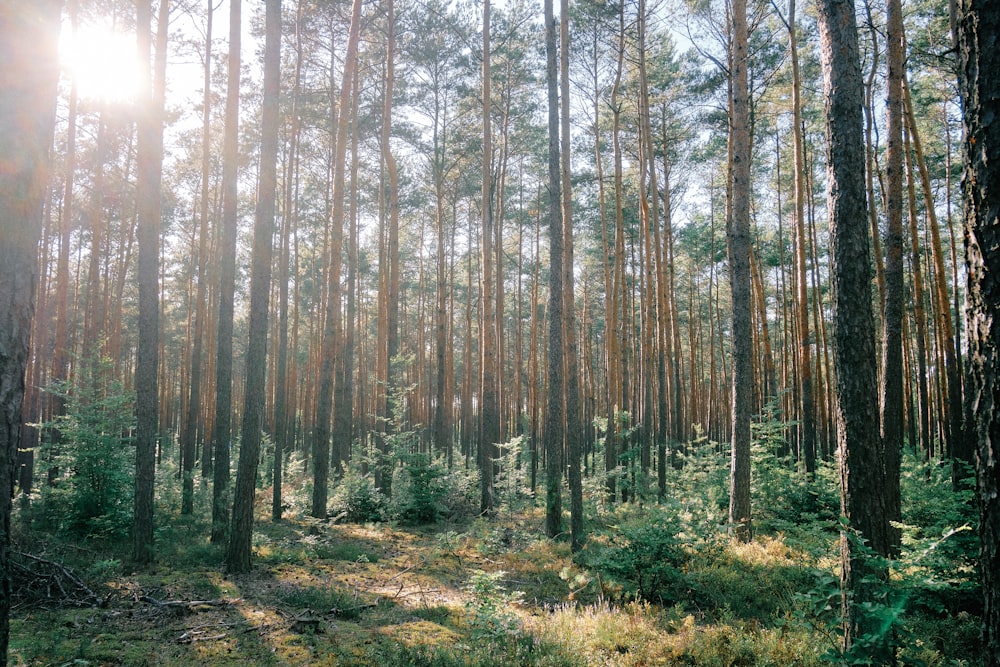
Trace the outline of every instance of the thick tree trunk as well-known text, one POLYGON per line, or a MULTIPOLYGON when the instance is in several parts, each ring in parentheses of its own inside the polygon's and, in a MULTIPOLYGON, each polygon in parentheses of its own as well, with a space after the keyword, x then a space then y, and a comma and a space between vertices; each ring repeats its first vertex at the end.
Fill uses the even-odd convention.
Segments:
POLYGON ((482 185, 481 200, 482 244, 482 287, 480 296, 482 305, 481 393, 482 405, 479 445, 479 466, 481 474, 481 497, 480 510, 484 515, 494 511, 494 477, 496 452, 501 430, 499 404, 499 333, 496 327, 496 288, 494 272, 499 276, 500 267, 495 265, 493 200, 494 196, 492 166, 491 81, 490 0, 484 0, 483 7, 482 118, 483 126, 482 185))
POLYGON ((14 467, 21 435, 22 412, 37 267, 37 247, 44 199, 49 176, 48 154, 53 130, 56 88, 59 69, 57 51, 61 1, 46 0, 32 3, 6 2, 0 5, 0 59, 5 65, 0 71, 0 155, 4 156, 4 169, 0 170, 0 667, 7 665, 11 595, 10 572, 10 520, 14 467))
MULTIPOLYGON (((841 537, 844 638, 845 651, 863 636, 878 642, 880 627, 874 615, 866 611, 865 604, 875 600, 870 575, 874 573, 858 541, 864 538, 876 552, 885 553, 890 527, 882 499, 881 447, 879 431, 871 426, 878 423, 878 383, 876 370, 874 317, 872 313, 870 255, 864 175, 865 156, 862 131, 862 85, 853 0, 819 0, 818 10, 825 95, 828 178, 828 207, 831 223, 831 274, 834 330, 834 369, 836 377, 836 417, 842 491, 842 513, 850 524, 841 537)), ((870 656, 883 661, 889 660, 887 643, 881 643, 882 655, 870 656)))
POLYGON ((987 667, 1000 666, 1000 498, 1000 370, 1000 282, 996 277, 1000 271, 1000 192, 998 166, 1000 162, 1000 119, 997 115, 1000 92, 1000 62, 995 58, 1000 42, 1000 14, 989 0, 960 0, 960 74, 964 103, 964 119, 966 134, 966 167, 963 179, 966 209, 966 263, 968 274, 967 328, 970 344, 969 355, 971 384, 967 399, 973 407, 976 449, 977 489, 980 511, 980 566, 984 599, 982 656, 987 667))

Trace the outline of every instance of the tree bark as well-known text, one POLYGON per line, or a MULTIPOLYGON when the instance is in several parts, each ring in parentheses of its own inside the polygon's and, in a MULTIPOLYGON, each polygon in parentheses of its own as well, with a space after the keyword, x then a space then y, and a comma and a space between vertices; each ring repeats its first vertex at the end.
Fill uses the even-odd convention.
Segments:
POLYGON ((553 0, 545 0, 545 30, 547 73, 548 133, 548 205, 550 274, 549 281, 548 398, 545 430, 546 492, 546 534, 553 539, 562 532, 562 510, 561 479, 565 422, 564 415, 563 328, 563 241, 560 160, 557 44, 553 0))
MULTIPOLYGON (((141 565, 153 560, 153 512, 156 444, 159 409, 157 385, 159 357, 159 238, 161 206, 166 55, 169 4, 168 0, 160 0, 153 73, 140 97, 137 136, 137 169, 136 192, 138 211, 137 239, 138 243, 137 274, 139 298, 138 341, 135 377, 136 403, 136 456, 133 534, 133 559, 141 565)), ((140 61, 148 73, 152 49, 150 0, 139 0, 136 5, 140 61)))
POLYGON ((977 487, 980 515, 980 568, 984 599, 982 656, 987 667, 1000 666, 1000 497, 1000 349, 1000 283, 996 278, 1000 269, 1000 190, 997 186, 1000 161, 1000 119, 997 115, 997 101, 1000 97, 1000 67, 996 55, 1000 40, 1000 14, 993 3, 983 0, 960 0, 960 79, 964 102, 964 112, 966 165, 963 180, 965 203, 967 288, 966 324, 970 344, 969 355, 971 384, 967 399, 973 407, 976 451, 977 487))
POLYGON ((251 567, 251 544, 256 482, 264 414, 266 350, 276 202, 280 77, 281 0, 266 0, 260 160, 257 204, 254 229, 250 292, 249 337, 246 360, 246 378, 240 452, 234 498, 232 520, 226 557, 227 572, 248 572, 251 567))
POLYGON ((745 0, 734 0, 732 7, 733 37, 730 60, 731 111, 730 120, 730 148, 731 208, 727 234, 732 298, 733 336, 732 443, 729 517, 730 533, 740 541, 747 542, 752 538, 750 487, 751 404, 753 391, 750 274, 750 166, 749 97, 747 75, 747 49, 748 33, 745 0))
POLYGON ((49 149, 53 133, 56 87, 59 70, 57 50, 61 1, 45 0, 31 3, 5 2, 0 6, 0 59, 5 65, 0 71, 0 155, 4 156, 4 167, 0 172, 0 667, 7 665, 11 595, 10 570, 10 522, 14 467, 22 429, 22 410, 37 270, 37 248, 43 205, 49 174, 49 149))
POLYGON ((211 539, 213 543, 222 543, 228 530, 230 503, 229 499, 232 402, 233 328, 237 223, 238 169, 239 153, 238 136, 241 47, 241 0, 230 0, 229 33, 228 78, 224 117, 224 131, 222 165, 222 208, 221 235, 218 249, 220 285, 218 299, 216 370, 216 406, 212 440, 213 444, 213 494, 211 539))
MULTIPOLYGON (((864 176, 865 155, 862 131, 862 88, 854 0, 820 0, 817 4, 824 83, 827 148, 828 207, 831 223, 831 271, 834 335, 835 403, 840 465, 842 513, 849 524, 841 536, 841 582, 843 590, 844 650, 848 650, 862 636, 877 637, 881 629, 864 605, 874 601, 873 584, 865 578, 874 573, 858 541, 865 538, 876 552, 883 553, 888 540, 889 526, 880 488, 882 482, 880 432, 871 426, 878 423, 878 385, 875 355, 875 332, 871 298, 870 252, 864 176)), ((888 646, 883 642, 878 660, 888 661, 888 646)))
MULTIPOLYGON (((901 522, 901 501, 899 488, 900 462, 903 443, 904 424, 903 369, 903 305, 904 297, 902 212, 903 208, 903 149, 902 136, 903 114, 902 91, 905 46, 901 0, 889 0, 887 4, 887 97, 886 206, 887 228, 885 248, 886 254, 885 276, 886 284, 886 297, 883 318, 883 332, 881 416, 885 506, 890 521, 901 522)), ((883 556, 899 555, 901 534, 895 527, 890 527, 889 539, 883 556)))

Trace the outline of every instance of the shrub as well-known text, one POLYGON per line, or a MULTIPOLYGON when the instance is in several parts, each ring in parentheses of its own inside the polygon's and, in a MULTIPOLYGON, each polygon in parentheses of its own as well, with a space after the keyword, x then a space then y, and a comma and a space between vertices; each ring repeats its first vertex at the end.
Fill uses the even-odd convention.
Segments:
POLYGON ((50 484, 42 487, 38 515, 48 528, 68 531, 77 536, 89 537, 122 538, 127 536, 131 527, 132 471, 133 456, 130 450, 130 433, 134 425, 133 396, 119 381, 108 379, 111 374, 111 361, 102 360, 83 364, 76 382, 52 384, 47 390, 65 399, 65 413, 44 426, 49 434, 58 433, 58 438, 50 437, 42 446, 40 471, 49 475, 50 484))
POLYGON ((446 476, 447 472, 446 468, 426 454, 417 452, 400 454, 400 459, 404 464, 400 478, 401 483, 396 485, 396 491, 394 499, 394 515, 404 525, 422 525, 436 522, 443 516, 446 510, 444 500, 447 494, 446 476))
POLYGON ((374 482, 370 475, 363 475, 348 469, 334 491, 331 504, 332 514, 340 520, 353 523, 379 522, 385 520, 387 515, 388 503, 384 495, 375 487, 374 482))
POLYGON ((689 557, 683 546, 678 522, 660 509, 650 509, 647 516, 629 520, 621 525, 617 533, 612 533, 609 544, 605 548, 596 547, 590 564, 623 589, 624 595, 667 605, 687 597, 688 583, 684 574, 684 569, 689 557))

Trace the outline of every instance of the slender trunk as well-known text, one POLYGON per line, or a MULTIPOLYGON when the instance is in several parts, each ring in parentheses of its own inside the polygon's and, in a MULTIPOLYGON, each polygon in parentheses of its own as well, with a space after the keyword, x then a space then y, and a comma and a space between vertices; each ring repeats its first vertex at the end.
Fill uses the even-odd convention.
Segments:
MULTIPOLYGON (((341 307, 342 293, 340 288, 341 258, 343 239, 347 134, 349 126, 352 84, 357 66, 362 0, 354 0, 340 89, 333 161, 333 188, 331 208, 329 263, 327 274, 328 306, 325 313, 322 341, 322 355, 317 408, 313 436, 314 475, 311 514, 317 518, 325 518, 327 514, 331 416, 333 405, 336 365, 343 362, 343 348, 341 339, 341 307)), ((334 434, 340 438, 344 434, 334 434)))
POLYGON ((562 225, 560 161, 557 46, 553 0, 545 0, 545 29, 547 68, 548 135, 548 195, 550 276, 549 280, 548 403, 545 431, 546 481, 546 533, 553 538, 562 533, 562 507, 561 484, 562 458, 565 422, 564 418, 563 333, 563 316, 564 298, 562 294, 564 274, 563 267, 563 245, 564 239, 562 225))
POLYGON ((239 150, 238 139, 241 23, 241 0, 230 0, 228 74, 227 93, 225 105, 222 176, 222 214, 220 243, 218 252, 220 284, 218 302, 216 370, 216 406, 213 433, 213 478, 212 543, 221 543, 226 539, 229 522, 229 500, 232 403, 233 328, 237 223, 238 170, 239 150))
POLYGON ((734 0, 732 7, 733 37, 730 60, 731 89, 730 146, 731 209, 727 232, 732 300, 733 334, 732 444, 729 518, 731 535, 746 543, 752 537, 750 491, 750 415, 753 388, 750 309, 750 200, 751 194, 750 169, 749 96, 747 77, 748 58, 747 53, 748 32, 745 0, 734 0))
POLYGON ((197 293, 195 305, 194 338, 190 362, 189 394, 184 429, 181 438, 182 460, 182 514, 193 514, 194 472, 197 430, 201 414, 201 387, 203 343, 206 329, 207 283, 205 267, 208 262, 208 223, 210 160, 212 36, 213 0, 207 0, 207 12, 202 123, 201 187, 200 196, 199 221, 197 263, 197 293))
POLYGON ((246 358, 246 378, 241 433, 241 444, 235 488, 232 521, 226 557, 226 568, 229 573, 248 572, 251 568, 251 544, 256 482, 264 419, 266 353, 277 187, 277 166, 280 78, 281 0, 266 0, 260 159, 257 206, 255 216, 250 289, 249 336, 246 358))

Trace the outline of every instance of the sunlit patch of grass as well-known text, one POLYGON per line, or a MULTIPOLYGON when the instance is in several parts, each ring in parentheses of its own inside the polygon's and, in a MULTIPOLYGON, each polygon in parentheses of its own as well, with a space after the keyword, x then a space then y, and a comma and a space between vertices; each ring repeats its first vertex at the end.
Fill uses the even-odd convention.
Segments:
POLYGON ((576 656, 587 666, 627 667, 654 664, 739 665, 819 665, 820 661, 808 634, 769 629, 754 623, 727 623, 711 625, 699 625, 693 615, 684 615, 677 609, 661 610, 645 603, 631 603, 622 607, 601 604, 582 607, 562 606, 546 614, 532 616, 526 622, 526 628, 544 641, 561 646, 566 654, 576 656))

